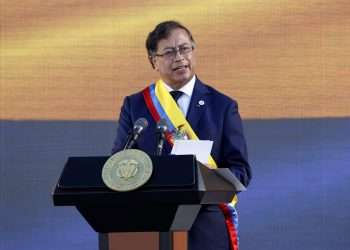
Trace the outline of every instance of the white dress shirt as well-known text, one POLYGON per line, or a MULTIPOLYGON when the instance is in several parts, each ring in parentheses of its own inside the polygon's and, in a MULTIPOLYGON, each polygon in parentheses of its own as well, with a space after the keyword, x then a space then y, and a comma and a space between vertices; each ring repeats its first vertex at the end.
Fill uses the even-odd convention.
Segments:
MULTIPOLYGON (((191 80, 181 88, 177 90, 183 92, 183 93, 177 101, 178 105, 185 116, 186 117, 189 107, 192 95, 193 92, 196 79, 195 75, 194 75, 191 80)), ((167 83, 165 83, 165 87, 168 91, 169 92, 174 91, 174 89, 170 87, 167 83)))

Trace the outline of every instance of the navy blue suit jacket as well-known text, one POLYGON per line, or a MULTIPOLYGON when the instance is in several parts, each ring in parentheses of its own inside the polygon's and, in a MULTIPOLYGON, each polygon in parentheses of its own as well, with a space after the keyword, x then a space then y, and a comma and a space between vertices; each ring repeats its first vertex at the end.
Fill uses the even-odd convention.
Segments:
MULTIPOLYGON (((235 101, 219 92, 211 87, 204 84, 197 78, 194 88, 187 116, 187 120, 199 138, 203 140, 210 140, 214 141, 211 154, 219 167, 225 167, 230 169, 239 179, 246 187, 251 179, 251 172, 247 157, 247 150, 240 116, 238 112, 238 107, 235 101), (204 105, 199 105, 199 101, 204 102, 204 105)), ((156 153, 156 124, 147 108, 141 91, 133 95, 126 97, 121 110, 117 135, 112 153, 122 150, 127 140, 128 134, 132 129, 133 125, 137 119, 143 117, 148 120, 149 125, 137 142, 136 148, 140 149, 151 155, 156 153)), ((224 217, 218 206, 204 206, 201 209, 189 233, 188 242, 189 250, 230 250, 229 240, 225 224, 224 217)), ((163 155, 169 153, 171 149, 169 144, 166 143, 163 151, 163 155)))
MULTIPOLYGON (((248 163, 246 142, 244 137, 241 118, 238 112, 238 105, 235 101, 197 79, 194 88, 187 116, 186 118, 197 135, 202 140, 210 140, 214 141, 211 154, 219 167, 225 167, 230 169, 246 187, 251 179, 251 171, 248 163), (199 101, 204 101, 204 105, 199 105, 199 101)), ((142 92, 140 92, 125 98, 121 110, 117 132, 117 135, 112 152, 117 152, 123 149, 129 133, 132 129, 133 125, 138 118, 143 117, 147 119, 149 125, 137 142, 136 148, 140 149, 151 155, 155 154, 156 150, 156 124, 149 111, 145 103, 142 92)), ((171 148, 166 142, 163 153, 169 153, 171 148)))

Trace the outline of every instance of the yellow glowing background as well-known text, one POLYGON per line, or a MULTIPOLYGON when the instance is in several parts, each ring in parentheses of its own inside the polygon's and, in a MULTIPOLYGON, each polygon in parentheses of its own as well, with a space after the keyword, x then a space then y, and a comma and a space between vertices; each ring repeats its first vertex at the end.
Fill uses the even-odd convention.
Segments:
POLYGON ((158 77, 148 63, 144 46, 146 35, 160 21, 171 19, 178 20, 190 28, 197 43, 197 72, 200 78, 239 101, 241 113, 244 118, 327 117, 350 116, 350 0, 286 0, 272 1, 250 0, 214 1, 210 0, 176 1, 172 3, 165 1, 139 1, 135 0, 121 1, 70 0, 50 1, 29 0, 23 1, 15 0, 9 1, 1 0, 0 19, 1 26, 0 119, 57 119, 70 120, 83 119, 92 120, 96 119, 109 120, 117 118, 123 97, 141 89, 158 77))

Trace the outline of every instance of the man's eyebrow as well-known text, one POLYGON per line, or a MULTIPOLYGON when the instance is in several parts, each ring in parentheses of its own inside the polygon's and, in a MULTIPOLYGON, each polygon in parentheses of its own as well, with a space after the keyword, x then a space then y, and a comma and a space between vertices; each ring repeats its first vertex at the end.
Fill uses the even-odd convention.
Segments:
MULTIPOLYGON (((162 49, 163 51, 169 49, 174 49, 175 47, 169 46, 167 47, 166 47, 162 49)), ((186 45, 190 45, 191 44, 186 42, 184 43, 183 43, 176 47, 179 47, 186 45)))

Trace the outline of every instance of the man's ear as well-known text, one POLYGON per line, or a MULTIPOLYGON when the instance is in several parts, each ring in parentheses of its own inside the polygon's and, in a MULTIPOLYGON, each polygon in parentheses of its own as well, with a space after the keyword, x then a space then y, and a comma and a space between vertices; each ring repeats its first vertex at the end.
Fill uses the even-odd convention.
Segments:
POLYGON ((156 62, 156 58, 153 56, 149 56, 148 58, 153 69, 157 70, 158 71, 157 63, 156 62))

